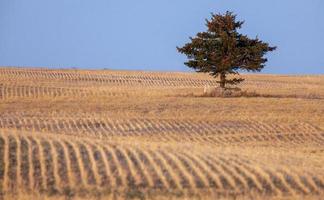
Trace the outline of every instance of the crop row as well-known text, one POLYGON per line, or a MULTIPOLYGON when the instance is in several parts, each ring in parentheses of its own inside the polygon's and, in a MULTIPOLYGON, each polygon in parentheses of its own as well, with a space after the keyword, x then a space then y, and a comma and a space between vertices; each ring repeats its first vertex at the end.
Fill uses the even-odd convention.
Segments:
POLYGON ((178 141, 180 137, 184 141, 209 142, 217 144, 221 144, 259 141, 268 142, 274 141, 283 142, 288 142, 293 141, 302 143, 304 141, 313 141, 322 144, 324 141, 324 132, 318 127, 310 123, 304 122, 288 123, 253 121, 255 120, 220 121, 216 122, 208 121, 164 119, 151 119, 145 118, 121 119, 84 117, 80 118, 76 116, 56 118, 56 117, 43 118, 38 116, 34 117, 7 115, 0 115, 0 128, 5 129, 25 130, 26 131, 65 134, 69 135, 90 136, 100 138, 107 138, 116 136, 129 137, 138 137, 142 136, 155 138, 164 141, 178 141))
POLYGON ((132 86, 136 85, 143 86, 169 86, 192 87, 202 87, 206 85, 213 85, 217 84, 215 80, 209 79, 186 78, 174 77, 170 77, 154 75, 150 74, 140 73, 133 75, 110 74, 100 73, 82 73, 58 71, 29 70, 5 69, 0 69, 1 78, 4 79, 16 80, 23 79, 32 79, 36 80, 40 79, 53 80, 60 80, 66 82, 87 82, 103 84, 107 85, 127 85, 132 86))
POLYGON ((118 97, 123 96, 127 96, 128 94, 123 92, 105 91, 100 91, 81 89, 66 88, 54 87, 41 86, 33 85, 35 86, 25 85, 8 85, 0 84, 0 99, 26 98, 32 98, 51 97, 70 96, 79 97, 92 96, 100 94, 102 96, 114 96, 118 97))
POLYGON ((282 169, 272 170, 235 155, 209 152, 204 153, 181 151, 174 149, 139 148, 132 146, 102 144, 87 140, 69 140, 65 139, 34 136, 25 136, 5 133, 0 138, 0 182, 3 192, 39 191, 54 194, 77 193, 81 191, 112 191, 120 189, 137 189, 178 190, 189 189, 194 190, 212 188, 221 193, 241 193, 252 191, 274 195, 281 194, 296 193, 301 194, 318 193, 324 190, 323 176, 315 176, 310 173, 301 174, 292 170, 286 170, 282 169))

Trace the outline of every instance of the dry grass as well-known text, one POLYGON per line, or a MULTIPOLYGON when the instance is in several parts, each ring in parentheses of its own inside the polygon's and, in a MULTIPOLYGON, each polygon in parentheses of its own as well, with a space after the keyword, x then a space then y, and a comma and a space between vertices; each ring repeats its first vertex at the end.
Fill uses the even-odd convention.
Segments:
POLYGON ((132 199, 321 199, 324 189, 324 82, 324 76, 244 75, 246 82, 240 86, 242 91, 226 98, 204 97, 203 90, 205 85, 216 86, 216 81, 202 74, 182 73, 163 73, 103 70, 98 71, 58 70, 0 68, 0 199, 132 199))
POLYGON ((209 97, 230 98, 238 98, 242 97, 247 98, 257 98, 255 97, 264 98, 284 98, 305 99, 324 99, 320 94, 316 93, 312 93, 292 94, 277 94, 259 93, 254 90, 253 91, 247 90, 249 89, 242 90, 239 88, 233 88, 221 89, 218 87, 213 87, 208 89, 210 90, 200 95, 196 95, 192 93, 184 95, 181 96, 184 97, 209 97))

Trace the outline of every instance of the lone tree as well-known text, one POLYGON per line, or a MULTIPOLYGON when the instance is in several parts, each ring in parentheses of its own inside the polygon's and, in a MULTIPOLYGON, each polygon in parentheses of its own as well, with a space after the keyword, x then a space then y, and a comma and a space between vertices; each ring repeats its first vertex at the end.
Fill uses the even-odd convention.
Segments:
POLYGON ((206 25, 208 28, 207 32, 200 32, 194 38, 190 37, 191 42, 180 48, 176 47, 180 53, 186 54, 189 60, 184 64, 198 72, 208 73, 214 77, 220 77, 219 83, 221 88, 225 89, 226 84, 235 85, 245 80, 243 78, 236 78, 228 79, 225 77, 229 74, 239 74, 239 70, 251 71, 254 72, 263 69, 267 60, 264 56, 268 51, 272 51, 276 49, 276 47, 270 47, 269 44, 262 41, 257 38, 251 39, 244 35, 238 33, 238 29, 240 29, 244 22, 240 21, 236 21, 236 16, 231 12, 227 11, 225 15, 217 14, 218 15, 212 14, 211 20, 206 20, 206 25))

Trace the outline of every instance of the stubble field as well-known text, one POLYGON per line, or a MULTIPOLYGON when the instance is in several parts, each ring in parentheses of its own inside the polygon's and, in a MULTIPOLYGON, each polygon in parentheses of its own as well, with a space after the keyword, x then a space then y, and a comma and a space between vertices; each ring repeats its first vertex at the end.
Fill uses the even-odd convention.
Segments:
POLYGON ((246 97, 224 98, 202 97, 204 85, 217 86, 216 81, 206 75, 190 73, 180 73, 100 70, 95 71, 77 70, 59 70, 24 68, 0 68, 0 199, 151 199, 323 199, 324 188, 324 76, 242 75, 247 80, 239 87, 258 95, 246 97))

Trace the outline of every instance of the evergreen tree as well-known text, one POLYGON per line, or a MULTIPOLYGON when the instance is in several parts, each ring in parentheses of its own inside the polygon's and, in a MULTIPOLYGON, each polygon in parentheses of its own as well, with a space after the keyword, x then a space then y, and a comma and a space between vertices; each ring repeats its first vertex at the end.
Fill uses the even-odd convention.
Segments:
POLYGON ((176 47, 180 53, 186 54, 189 60, 184 64, 198 72, 208 73, 214 77, 220 77, 219 83, 221 88, 225 88, 225 84, 235 85, 245 80, 241 78, 226 79, 227 74, 239 74, 239 70, 252 71, 252 72, 259 71, 265 67, 267 60, 264 56, 268 51, 272 51, 276 49, 276 47, 270 47, 269 44, 262 41, 257 38, 251 39, 245 35, 238 33, 238 29, 240 29, 244 22, 240 21, 236 21, 236 16, 231 12, 226 12, 226 15, 216 14, 218 15, 213 14, 211 20, 206 20, 206 24, 208 28, 207 32, 200 32, 194 38, 190 38, 191 42, 180 48, 176 47))

